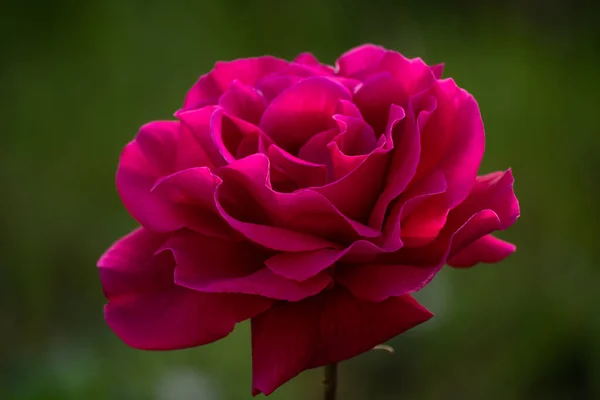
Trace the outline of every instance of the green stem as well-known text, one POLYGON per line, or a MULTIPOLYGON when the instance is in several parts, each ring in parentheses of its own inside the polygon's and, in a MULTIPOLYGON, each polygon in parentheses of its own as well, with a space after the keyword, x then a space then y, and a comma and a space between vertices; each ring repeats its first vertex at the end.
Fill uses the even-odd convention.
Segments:
POLYGON ((336 363, 325 366, 325 373, 323 382, 324 388, 324 400, 336 400, 337 382, 337 364, 336 363))

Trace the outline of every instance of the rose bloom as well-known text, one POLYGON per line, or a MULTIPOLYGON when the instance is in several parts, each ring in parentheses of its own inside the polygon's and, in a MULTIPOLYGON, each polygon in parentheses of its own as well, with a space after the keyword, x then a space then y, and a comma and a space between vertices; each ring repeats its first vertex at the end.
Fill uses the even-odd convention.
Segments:
POLYGON ((443 66, 428 66, 420 58, 409 59, 396 52, 366 44, 341 55, 334 68, 320 63, 312 54, 302 54, 291 62, 268 56, 219 62, 190 89, 174 121, 155 121, 143 126, 121 155, 116 181, 123 204, 142 226, 113 245, 99 260, 101 280, 106 297, 105 318, 112 329, 130 347, 155 350, 180 349, 206 344, 227 336, 238 322, 251 319, 253 394, 270 393, 304 370, 344 360, 364 352, 425 321, 433 315, 410 295, 429 283, 442 266, 469 267, 481 262, 498 262, 513 252, 516 247, 491 235, 512 225, 520 213, 510 170, 476 176, 484 151, 484 128, 476 100, 451 79, 440 79, 443 66))

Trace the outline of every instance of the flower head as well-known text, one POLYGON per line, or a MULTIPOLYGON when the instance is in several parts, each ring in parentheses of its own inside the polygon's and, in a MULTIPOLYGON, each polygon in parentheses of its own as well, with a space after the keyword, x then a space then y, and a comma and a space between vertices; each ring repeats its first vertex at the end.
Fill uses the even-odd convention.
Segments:
POLYGON ((105 311, 107 323, 126 344, 141 349, 178 349, 210 343, 227 335, 238 321, 252 320, 253 393, 270 393, 303 370, 351 358, 429 319, 433 315, 410 296, 432 280, 442 266, 469 267, 481 262, 498 262, 513 252, 516 247, 490 235, 493 231, 507 229, 519 215, 511 171, 476 176, 484 151, 484 129, 476 100, 451 79, 440 79, 442 69, 377 46, 365 45, 341 55, 334 68, 318 62, 311 54, 301 54, 292 63, 269 56, 217 63, 211 72, 201 77, 188 93, 174 121, 154 121, 142 127, 135 139, 124 148, 117 173, 117 188, 127 210, 143 226, 114 244, 99 261, 102 284, 108 301, 105 311))

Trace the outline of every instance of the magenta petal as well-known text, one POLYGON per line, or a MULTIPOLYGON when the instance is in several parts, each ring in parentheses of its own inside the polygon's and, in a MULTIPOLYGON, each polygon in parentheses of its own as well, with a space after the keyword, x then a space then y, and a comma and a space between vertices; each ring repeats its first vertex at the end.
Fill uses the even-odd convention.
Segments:
POLYGON ((386 179, 385 187, 375 205, 369 220, 371 227, 380 228, 383 224, 385 214, 391 202, 404 192, 416 172, 421 152, 420 135, 420 126, 429 116, 436 106, 434 98, 427 98, 420 107, 414 99, 409 100, 408 115, 401 107, 392 105, 390 109, 390 115, 386 132, 390 131, 389 135, 393 138, 394 148, 386 179))
POLYGON ((198 160, 180 158, 187 153, 182 146, 187 145, 191 149, 196 149, 197 143, 187 136, 185 140, 180 140, 185 132, 180 131, 180 124, 176 122, 153 122, 142 127, 135 140, 126 146, 121 156, 116 178, 117 189, 125 206, 131 215, 143 225, 154 231, 169 231, 178 229, 186 225, 186 212, 176 205, 177 201, 161 192, 155 190, 158 183, 184 165, 206 165, 205 154, 200 150, 197 154, 198 160))
POLYGON ((177 286, 173 281, 174 260, 168 252, 156 253, 165 240, 167 236, 153 234, 143 229, 138 229, 113 245, 98 262, 103 289, 109 301, 105 308, 105 317, 109 325, 126 344, 136 348, 154 350, 181 349, 209 343, 226 336, 233 328, 235 323, 252 317, 264 311, 271 305, 272 301, 255 296, 207 294, 197 292, 177 286))
MULTIPOLYGON (((298 190, 292 193, 282 193, 274 191, 269 184, 269 160, 263 154, 256 154, 237 161, 222 169, 219 174, 225 182, 220 186, 218 200, 224 213, 223 217, 229 221, 233 216, 239 222, 249 222, 259 225, 267 225, 326 239, 331 243, 331 241, 350 243, 362 237, 367 238, 379 237, 382 233, 348 217, 341 212, 324 196, 311 189, 298 190)), ((320 247, 303 250, 314 250, 320 247)), ((273 249, 270 244, 265 245, 273 249)))
POLYGON ((258 124, 266 106, 263 98, 257 90, 242 84, 235 79, 220 98, 218 104, 229 114, 247 121, 253 124, 258 124))
MULTIPOLYGON (((214 201, 214 193, 221 182, 220 178, 212 174, 208 168, 202 167, 183 170, 158 180, 151 191, 151 195, 163 200, 176 219, 170 220, 169 230, 177 230, 185 227, 209 236, 225 238, 235 237, 232 231, 219 216, 214 201)), ((147 210, 149 221, 160 220, 164 216, 151 209, 147 210)))
POLYGON ((363 353, 405 331, 428 320, 433 315, 419 304, 410 296, 396 297, 377 303, 366 302, 355 298, 343 289, 335 289, 299 302, 278 304, 265 313, 252 320, 253 394, 264 393, 268 395, 304 370, 342 361, 363 353))
MULTIPOLYGON (((340 130, 340 134, 333 139, 338 145, 339 149, 345 154, 349 156, 364 155, 370 154, 376 147, 377 143, 376 136, 373 130, 360 116, 356 117, 343 115, 334 116, 340 130)), ((346 110, 352 112, 355 110, 346 110)))
POLYGON ((448 261, 448 264, 454 267, 471 267, 481 262, 486 263, 495 263, 501 261, 515 251, 517 247, 512 244, 497 238, 491 235, 486 235, 472 243, 456 254, 448 261))
POLYGON ((327 198, 332 204, 346 216, 356 221, 367 223, 372 209, 380 194, 384 184, 386 168, 389 163, 389 153, 379 147, 367 156, 353 157, 346 157, 338 151, 336 153, 337 146, 331 147, 332 163, 335 167, 334 171, 344 171, 345 176, 327 185, 311 189, 327 198), (347 165, 341 167, 342 163, 347 165))
POLYGON ((279 169, 285 176, 294 181, 298 188, 304 188, 312 186, 321 186, 327 184, 328 174, 328 170, 325 165, 312 163, 301 159, 292 155, 274 144, 268 148, 267 154, 271 162, 272 167, 279 169))
POLYGON ((437 100, 437 107, 422 130, 421 137, 421 160, 414 180, 418 182, 419 179, 435 170, 443 172, 448 183, 448 190, 444 196, 446 209, 453 208, 467 197, 470 191, 478 170, 484 151, 484 128, 478 106, 474 98, 465 91, 457 87, 453 80, 441 80, 432 86, 432 92, 437 100))
POLYGON ((182 127, 189 136, 193 137, 200 146, 210 160, 211 164, 217 167, 227 164, 228 160, 231 160, 232 156, 223 143, 216 140, 213 134, 215 130, 220 129, 222 109, 212 106, 194 110, 177 112, 176 116, 181 121, 182 127), (215 127, 215 121, 219 126, 215 127))
POLYGON ((370 71, 377 66, 387 51, 382 47, 370 44, 366 44, 352 49, 343 54, 336 62, 336 67, 339 75, 350 77, 359 75, 363 78, 365 77, 360 73, 370 71))
POLYGON ((373 264, 371 265, 344 265, 336 270, 335 282, 344 286, 355 296, 363 300, 377 302, 385 300, 389 297, 402 296, 422 289, 429 282, 443 265, 425 266, 397 265, 381 265, 373 264))
POLYGON ((441 79, 443 73, 444 67, 444 63, 439 63, 441 64, 434 65, 430 67, 432 72, 434 75, 436 79, 441 79))
POLYGON ((346 252, 338 249, 325 248, 319 250, 300 252, 284 252, 277 254, 265 261, 265 263, 270 270, 286 278, 298 281, 304 281, 318 274, 338 261, 346 252))
POLYGON ((172 251, 177 265, 175 272, 175 281, 178 285, 202 292, 215 293, 237 293, 252 294, 281 300, 296 301, 318 293, 329 285, 331 281, 329 275, 324 273, 300 283, 275 274, 265 267, 264 261, 269 256, 269 252, 248 242, 233 242, 211 238, 190 232, 180 232, 167 241, 163 247, 172 251))
POLYGON ((404 107, 408 101, 408 95, 400 81, 388 72, 382 72, 371 76, 367 79, 356 93, 353 100, 360 110, 365 119, 373 128, 374 132, 378 135, 382 133, 386 127, 391 105, 395 105, 404 107))
POLYGON ((393 51, 388 51, 381 60, 377 68, 378 72, 388 72, 401 82, 404 88, 405 93, 411 96, 420 92, 430 87, 434 82, 436 78, 431 68, 420 58, 409 59, 397 52, 393 51))
POLYGON ((262 117, 259 126, 281 147, 293 153, 297 151, 310 137, 317 133, 333 127, 334 123, 332 117, 335 113, 339 99, 349 100, 350 94, 347 89, 341 85, 322 77, 310 77, 285 90, 269 104, 262 117))
POLYGON ((520 214, 519 204, 513 190, 514 179, 510 170, 503 172, 497 172, 478 177, 472 191, 464 202, 450 212, 448 219, 448 226, 444 229, 450 231, 455 227, 462 223, 462 232, 459 240, 453 241, 450 257, 460 252, 476 240, 496 230, 505 230, 514 223, 520 214))
POLYGON ((265 56, 263 57, 240 59, 228 62, 217 62, 214 68, 209 74, 202 76, 194 86, 188 92, 184 102, 184 109, 198 108, 208 104, 216 104, 219 96, 225 91, 235 79, 246 85, 254 86, 258 80, 267 75, 282 70, 288 66, 288 62, 271 56, 265 56))
POLYGON ((313 136, 299 149, 298 154, 299 158, 317 164, 321 164, 331 166, 330 153, 326 145, 330 143, 333 138, 339 134, 339 129, 336 127, 316 134, 313 136))
POLYGON ((334 73, 333 68, 327 65, 321 64, 318 60, 313 54, 304 52, 300 54, 294 59, 294 63, 308 66, 315 70, 316 73, 325 74, 329 75, 334 73))

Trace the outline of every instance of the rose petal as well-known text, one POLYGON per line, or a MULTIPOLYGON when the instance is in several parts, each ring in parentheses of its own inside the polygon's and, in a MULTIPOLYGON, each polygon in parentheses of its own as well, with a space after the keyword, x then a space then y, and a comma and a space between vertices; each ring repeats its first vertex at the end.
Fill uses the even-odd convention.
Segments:
POLYGON ((278 145, 292 153, 296 153, 301 146, 311 137, 315 134, 333 127, 334 123, 332 117, 335 113, 339 99, 349 100, 350 94, 346 88, 323 77, 310 77, 285 90, 269 104, 262 117, 259 125, 278 145))
POLYGON ((405 331, 428 320, 433 315, 409 296, 397 297, 378 303, 364 302, 353 297, 343 289, 335 289, 299 302, 278 304, 268 311, 252 320, 253 394, 265 393, 269 394, 304 370, 342 361, 363 353, 405 331))
POLYGON ((378 65, 386 52, 386 50, 382 47, 370 44, 366 44, 352 49, 343 54, 336 62, 336 69, 339 75, 350 77, 355 77, 364 78, 364 73, 369 72, 378 65))
POLYGON ((334 69, 330 66, 321 64, 318 60, 313 54, 305 52, 298 55, 293 61, 295 63, 311 67, 316 73, 326 74, 328 75, 334 73, 334 69))
POLYGON ((355 296, 366 301, 381 302, 389 297, 402 296, 420 290, 427 284, 440 269, 442 265, 425 266, 368 264, 366 265, 343 265, 336 269, 335 282, 344 286, 355 296))
POLYGON ((288 62, 271 56, 265 56, 263 57, 240 59, 228 62, 217 62, 213 70, 208 74, 201 77, 198 81, 189 91, 186 96, 183 107, 185 109, 199 108, 209 104, 217 104, 218 99, 234 80, 237 80, 245 85, 254 86, 258 80, 265 76, 283 69, 287 67, 288 62))
MULTIPOLYGON (((181 132, 179 122, 153 122, 142 127, 135 140, 126 146, 121 156, 116 178, 117 189, 126 208, 133 217, 143 225, 155 231, 169 231, 178 229, 186 225, 187 211, 173 203, 178 200, 167 196, 160 190, 156 190, 157 183, 164 179, 184 165, 206 165, 205 155, 192 138, 185 136, 185 132, 181 132), (187 157, 189 150, 198 150, 197 161, 187 157), (180 146, 190 146, 187 150, 180 146)), ((210 181, 210 185, 217 184, 210 176, 204 176, 210 181)))
POLYGON ((219 99, 218 103, 225 111, 231 115, 242 119, 256 125, 259 121, 266 107, 265 102, 259 92, 252 88, 242 84, 235 79, 219 99))
POLYGON ((211 238, 193 233, 183 231, 170 238, 162 248, 172 250, 177 265, 175 272, 175 281, 178 285, 202 292, 215 293, 237 293, 252 294, 275 299, 291 301, 297 301, 316 294, 326 288, 331 282, 330 276, 325 273, 300 283, 275 274, 265 267, 265 260, 271 255, 268 251, 248 242, 233 242, 211 238))
POLYGON ((393 105, 404 107, 408 101, 408 95, 402 83, 388 72, 382 72, 371 76, 366 80, 354 96, 354 101, 360 110, 365 119, 372 127, 376 134, 382 134, 388 122, 388 117, 390 113, 390 106, 393 105))
POLYGON ((434 65, 430 67, 432 72, 434 75, 436 79, 441 79, 443 72, 444 67, 444 63, 439 63, 441 64, 434 65))
MULTIPOLYGON (((219 195, 217 199, 225 213, 239 221, 251 222, 255 224, 268 225, 322 238, 331 241, 350 243, 362 237, 369 238, 380 236, 380 232, 349 218, 332 205, 327 198, 311 189, 298 190, 292 193, 282 193, 273 191, 268 183, 269 161, 263 154, 257 154, 237 161, 222 169, 219 174, 225 180, 219 188, 219 195)), ((268 243, 267 247, 272 248, 268 243)), ((222 216, 227 219, 227 215, 222 216)))
POLYGON ((443 171, 447 180, 449 189, 444 196, 447 208, 452 208, 464 200, 470 191, 477 173, 484 151, 484 129, 478 106, 474 98, 465 91, 457 87, 453 80, 442 80, 433 85, 431 93, 437 98, 437 107, 422 130, 421 137, 421 158, 417 172, 413 181, 418 182, 420 178, 434 170, 443 171))
MULTIPOLYGON (((285 177, 291 180, 296 184, 296 188, 304 188, 312 186, 321 186, 327 184, 328 174, 328 170, 325 165, 312 163, 301 159, 290 154, 276 145, 273 145, 268 148, 267 154, 271 162, 271 166, 278 169, 285 177)), ((272 176, 272 181, 275 179, 272 176)))
MULTIPOLYGON (((385 186, 372 211, 369 222, 370 227, 381 228, 384 222, 384 217, 391 202, 400 196, 408 186, 417 169, 421 151, 420 140, 420 129, 436 106, 434 98, 430 97, 426 99, 410 99, 408 106, 408 114, 400 106, 392 105, 390 109, 390 116, 386 130, 393 139, 394 149, 386 178, 385 186)), ((408 193, 407 199, 411 197, 408 193)))
POLYGON ((448 262, 448 264, 454 267, 460 268, 473 266, 481 262, 486 263, 495 263, 503 260, 516 250, 516 246, 512 244, 497 238, 491 235, 487 235, 475 241, 453 256, 448 262))
POLYGON ((325 248, 319 250, 300 252, 283 252, 275 255, 265 261, 266 266, 273 272, 286 278, 298 281, 304 281, 313 277, 332 265, 344 255, 346 251, 335 249, 325 248))
POLYGON ((196 346, 212 342, 226 336, 233 330, 235 323, 252 317, 264 311, 272 304, 271 300, 249 295, 210 294, 200 293, 177 286, 173 282, 174 260, 168 252, 156 253, 157 249, 164 243, 166 236, 153 234, 143 229, 138 229, 113 245, 99 260, 100 276, 105 294, 109 301, 105 308, 105 317, 109 325, 122 340, 131 347, 153 350, 180 349, 196 346))
POLYGON ((405 247, 393 254, 378 256, 379 263, 394 264, 404 264, 424 266, 443 264, 475 241, 497 230, 504 230, 513 224, 519 215, 519 205, 513 190, 513 178, 510 170, 478 177, 471 193, 467 199, 449 213, 446 224, 436 240, 424 247, 416 248, 409 248, 405 247))

